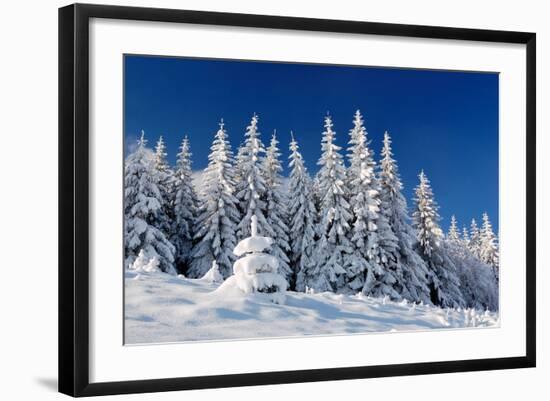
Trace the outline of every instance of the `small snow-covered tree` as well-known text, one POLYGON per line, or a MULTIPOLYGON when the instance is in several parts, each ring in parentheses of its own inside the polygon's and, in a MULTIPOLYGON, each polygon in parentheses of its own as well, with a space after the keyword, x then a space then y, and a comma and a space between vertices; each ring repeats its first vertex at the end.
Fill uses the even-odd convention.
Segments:
POLYGON ((333 125, 329 115, 325 119, 325 130, 322 135, 322 154, 317 164, 321 166, 317 176, 320 202, 319 217, 319 239, 316 247, 317 267, 314 273, 315 281, 310 283, 313 289, 319 291, 334 291, 344 287, 346 271, 344 267, 350 265, 350 259, 353 253, 353 247, 348 237, 351 228, 350 223, 352 216, 344 182, 346 175, 345 168, 342 156, 339 152, 341 148, 335 144, 335 133, 332 129, 333 125))
POLYGON ((481 242, 480 231, 478 227, 477 223, 475 219, 472 219, 470 227, 470 232, 469 249, 472 254, 477 258, 480 259, 480 252, 481 242))
POLYGON ((413 248, 416 241, 415 234, 410 222, 406 199, 403 194, 403 185, 399 173, 397 162, 393 158, 390 134, 385 131, 381 156, 379 178, 380 186, 381 214, 386 216, 390 226, 397 239, 400 267, 397 277, 398 281, 395 287, 402 297, 414 302, 425 302, 429 304, 430 300, 427 277, 429 273, 425 262, 413 248))
POLYGON ((126 158, 124 172, 124 221, 125 267, 131 267, 140 254, 140 264, 148 264, 148 261, 155 259, 160 269, 165 272, 175 274, 174 261, 174 255, 175 249, 158 225, 158 215, 162 213, 163 201, 158 185, 155 169, 155 156, 146 146, 146 142, 143 130, 136 150, 126 158))
POLYGON ((159 266, 159 262, 157 257, 149 258, 145 253, 143 249, 139 253, 137 259, 135 259, 133 263, 129 268, 137 272, 145 272, 149 273, 156 272, 160 271, 159 266))
POLYGON ((266 155, 263 161, 262 170, 264 176, 265 184, 266 222, 273 232, 273 242, 270 249, 271 254, 279 259, 279 273, 283 275, 288 282, 294 281, 293 272, 289 265, 290 261, 288 255, 290 251, 289 239, 288 234, 289 230, 287 225, 288 217, 287 211, 288 205, 288 200, 283 187, 281 172, 283 170, 280 159, 281 154, 278 147, 278 141, 274 132, 269 146, 266 151, 266 155))
POLYGON ((196 243, 193 247, 191 265, 187 275, 191 277, 200 278, 210 269, 215 261, 221 274, 226 278, 231 275, 234 258, 233 252, 236 242, 236 229, 240 216, 237 206, 238 201, 235 196, 235 187, 233 167, 233 156, 222 119, 219 125, 219 129, 215 136, 208 159, 209 163, 204 172, 202 191, 200 195, 200 204, 195 225, 195 238, 196 243))
POLYGON ((171 237, 171 232, 173 217, 173 202, 174 180, 174 174, 167 161, 167 157, 166 146, 162 136, 160 136, 156 144, 153 162, 155 175, 157 183, 161 196, 162 207, 157 214, 157 227, 162 230, 167 237, 171 237))
POLYGON ((266 190, 266 185, 261 167, 265 152, 258 130, 258 116, 254 114, 248 127, 245 134, 245 142, 240 152, 239 169, 240 175, 236 195, 241 213, 241 220, 238 225, 238 229, 237 236, 239 240, 246 238, 250 235, 251 218, 254 214, 258 220, 258 230, 260 234, 273 238, 274 232, 272 228, 268 223, 265 216, 266 210, 266 204, 265 200, 266 190))
POLYGON ((481 260, 492 268, 496 277, 498 277, 499 259, 497 240, 496 235, 495 235, 487 213, 483 213, 482 220, 482 225, 479 236, 479 256, 481 260))
POLYGON ((189 138, 185 136, 180 147, 180 152, 177 156, 177 161, 174 176, 174 197, 172 229, 172 235, 171 240, 176 249, 176 266, 179 272, 183 274, 186 272, 189 266, 190 254, 193 242, 194 221, 197 213, 198 201, 192 181, 191 156, 189 138))
POLYGON ((234 249, 234 255, 240 258, 234 263, 233 270, 234 274, 230 277, 220 286, 220 290, 224 291, 228 288, 235 288, 240 290, 243 294, 257 293, 262 294, 261 296, 275 303, 283 304, 285 299, 285 294, 288 284, 284 277, 278 272, 279 262, 278 258, 265 252, 270 248, 273 243, 273 239, 269 237, 260 236, 257 231, 257 218, 254 214, 251 218, 250 236, 240 241, 234 249))
POLYGON ((443 233, 439 225, 438 207, 434 199, 433 193, 428 179, 422 170, 419 176, 420 181, 415 190, 415 198, 416 206, 413 215, 414 226, 417 231, 418 249, 419 253, 427 263, 430 273, 430 296, 433 303, 445 307, 452 307, 463 306, 464 302, 459 288, 460 284, 455 265, 449 257, 446 245, 443 241, 443 233))
POLYGON ((292 138, 290 145, 289 167, 291 168, 289 180, 289 202, 288 207, 290 219, 289 222, 289 227, 291 251, 290 255, 291 265, 295 274, 295 289, 302 292, 315 283, 316 262, 315 260, 316 210, 313 196, 312 181, 307 171, 297 142, 291 133, 292 138))
POLYGON ((458 230, 457 225, 456 217, 453 214, 451 217, 451 222, 447 236, 448 240, 452 242, 457 242, 457 244, 460 240, 460 234, 458 230))
POLYGON ((400 299, 400 295, 394 288, 400 268, 397 238, 389 225, 386 214, 380 213, 380 190, 379 183, 375 175, 375 162, 369 144, 361 113, 357 109, 353 122, 354 126, 350 131, 350 138, 348 151, 349 167, 346 172, 346 183, 352 215, 351 241, 354 247, 353 253, 345 267, 348 287, 353 291, 361 290, 365 294, 377 297, 388 296, 394 300, 400 299))
POLYGON ((217 284, 223 283, 224 279, 223 275, 219 272, 219 269, 217 264, 215 260, 212 262, 212 266, 205 275, 200 278, 200 280, 205 282, 217 284))

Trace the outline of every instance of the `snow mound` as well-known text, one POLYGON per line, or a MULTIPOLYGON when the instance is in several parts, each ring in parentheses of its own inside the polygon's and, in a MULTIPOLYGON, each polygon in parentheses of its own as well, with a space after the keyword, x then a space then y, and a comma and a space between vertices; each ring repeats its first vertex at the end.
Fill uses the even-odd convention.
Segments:
POLYGON ((199 280, 210 283, 220 283, 224 282, 222 274, 219 271, 218 265, 217 265, 216 261, 213 261, 212 266, 204 275, 203 277, 199 279, 199 280))
POLYGON ((284 337, 414 331, 461 329, 474 329, 498 327, 500 322, 498 313, 469 309, 446 309, 403 301, 397 302, 361 295, 344 295, 327 292, 319 293, 286 292, 284 305, 273 303, 265 294, 253 293, 243 296, 243 291, 236 285, 225 284, 238 279, 230 278, 220 286, 201 279, 189 279, 160 272, 137 272, 126 269, 125 290, 125 343, 134 344, 284 337))

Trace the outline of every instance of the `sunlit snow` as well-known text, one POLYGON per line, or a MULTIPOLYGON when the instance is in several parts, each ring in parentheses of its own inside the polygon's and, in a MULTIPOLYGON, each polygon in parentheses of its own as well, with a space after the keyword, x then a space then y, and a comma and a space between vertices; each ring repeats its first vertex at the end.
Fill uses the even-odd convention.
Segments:
POLYGON ((284 305, 275 304, 261 294, 244 294, 236 287, 217 290, 219 284, 199 279, 188 279, 181 276, 174 276, 159 272, 135 272, 127 269, 125 284, 125 343, 130 344, 216 340, 314 335, 325 335, 443 329, 495 327, 499 326, 499 318, 497 313, 468 309, 445 309, 424 305, 416 305, 405 301, 394 302, 381 298, 371 298, 361 295, 345 295, 326 292, 317 294, 287 291, 284 305))

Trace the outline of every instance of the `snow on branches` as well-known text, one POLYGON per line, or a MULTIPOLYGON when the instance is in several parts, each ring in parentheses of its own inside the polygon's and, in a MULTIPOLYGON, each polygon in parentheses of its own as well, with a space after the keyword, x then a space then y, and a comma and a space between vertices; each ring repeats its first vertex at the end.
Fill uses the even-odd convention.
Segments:
POLYGON ((225 278, 231 274, 234 257, 232 252, 236 242, 236 231, 240 216, 237 206, 238 201, 235 195, 235 184, 233 169, 233 155, 222 120, 219 124, 219 128, 212 143, 208 166, 205 170, 200 192, 199 208, 194 229, 194 239, 196 243, 191 252, 191 264, 188 276, 197 278, 202 277, 212 266, 215 261, 220 272, 225 278))
POLYGON ((295 289, 302 292, 315 284, 315 274, 316 264, 315 255, 317 212, 315 205, 313 191, 313 184, 305 166, 297 141, 291 132, 289 164, 291 170, 288 188, 289 210, 289 236, 291 248, 290 257, 292 269, 295 273, 295 289))
POLYGON ((177 156, 176 168, 174 173, 173 200, 173 215, 171 236, 170 238, 176 249, 176 264, 180 273, 185 273, 189 267, 190 255, 193 243, 194 222, 196 218, 198 203, 196 192, 192 182, 191 155, 189 139, 185 135, 180 148, 180 152, 177 156))
POLYGON ((333 124, 330 116, 325 116, 325 130, 322 134, 321 156, 318 162, 320 169, 317 175, 318 187, 320 201, 319 212, 319 238, 316 251, 317 261, 314 276, 315 280, 310 284, 315 291, 333 291, 345 287, 345 277, 346 271, 344 267, 352 264, 353 247, 349 237, 351 228, 350 223, 352 218, 351 207, 347 200, 349 194, 345 184, 346 172, 342 155, 340 153, 341 148, 335 144, 336 133, 332 130, 333 124))
POLYGON ((273 237, 274 233, 266 218, 266 186, 264 174, 262 174, 262 165, 265 153, 265 149, 260 137, 258 126, 259 117, 254 113, 249 126, 246 128, 244 145, 239 151, 239 181, 236 185, 236 195, 238 202, 241 215, 241 219, 237 228, 237 236, 239 240, 250 236, 251 219, 253 215, 257 217, 259 231, 264 235, 273 237))
POLYGON ((416 205, 413 215, 413 222, 416 229, 419 252, 428 265, 429 272, 430 298, 433 303, 445 307, 456 307, 464 305, 464 300, 459 288, 460 284, 455 265, 449 257, 446 246, 443 242, 443 233, 439 225, 440 218, 429 180, 422 170, 419 176, 419 183, 415 190, 415 199, 416 205))

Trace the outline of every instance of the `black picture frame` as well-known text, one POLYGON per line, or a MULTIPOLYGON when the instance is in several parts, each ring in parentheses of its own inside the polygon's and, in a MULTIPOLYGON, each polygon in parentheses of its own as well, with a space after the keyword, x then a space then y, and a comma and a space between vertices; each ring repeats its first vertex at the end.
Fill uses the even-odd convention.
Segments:
POLYGON ((535 367, 536 362, 536 210, 535 153, 536 139, 536 34, 532 33, 365 22, 178 10, 98 5, 74 4, 59 9, 59 343, 59 391, 72 396, 87 396, 227 387, 366 378, 535 367), (89 22, 91 18, 150 21, 329 32, 524 44, 526 48, 526 218, 526 355, 517 357, 403 364, 273 372, 94 383, 89 382, 89 190, 89 70, 89 22))

